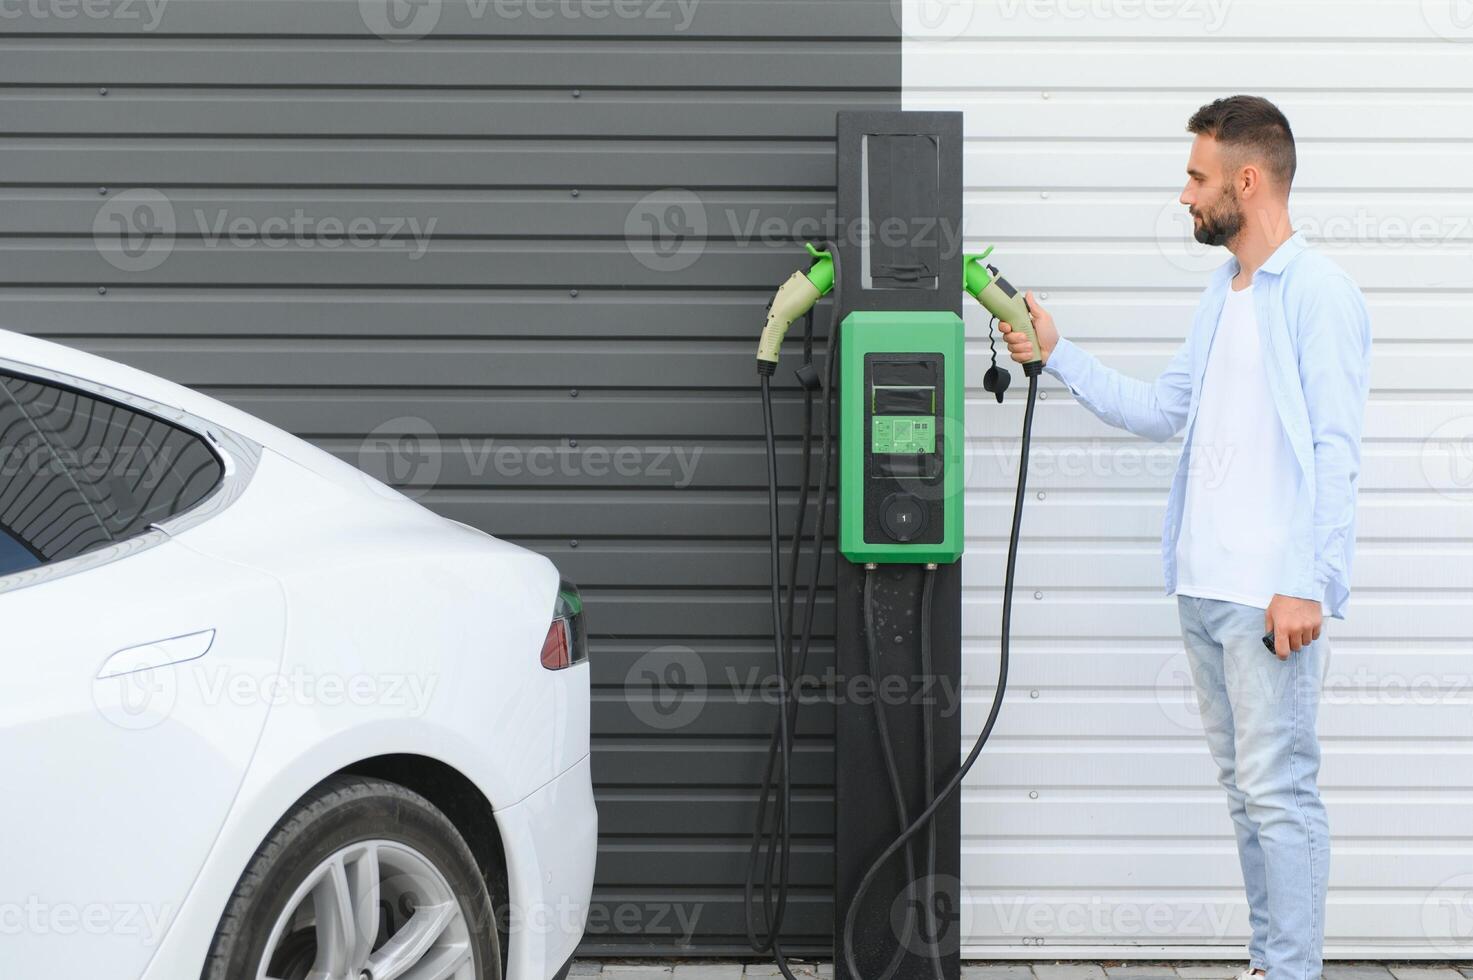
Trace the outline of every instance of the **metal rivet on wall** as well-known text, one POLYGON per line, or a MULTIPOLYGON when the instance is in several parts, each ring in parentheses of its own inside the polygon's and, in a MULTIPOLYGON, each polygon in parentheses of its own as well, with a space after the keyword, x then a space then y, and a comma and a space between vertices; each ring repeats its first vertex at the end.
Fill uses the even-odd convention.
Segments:
POLYGON ((573 89, 571 93, 573 98, 577 98, 581 97, 581 89, 573 89))
POLYGON ((577 539, 571 539, 568 545, 572 548, 576 548, 580 545, 577 539))
POLYGON ((576 289, 570 289, 569 294, 570 296, 575 298, 579 295, 579 291, 575 288, 576 289))
POLYGON ((577 388, 573 388, 569 390, 570 397, 576 398, 579 394, 579 390, 577 388))
POLYGON ((107 288, 104 286, 98 286, 97 289, 98 294, 103 295, 107 294, 107 288))
POLYGON ((1037 499, 1042 500, 1046 499, 1046 491, 1038 491, 1037 495, 1037 499))
POLYGON ((571 196, 575 198, 579 196, 579 189, 571 189, 571 196))
POLYGON ((1039 799, 1039 793, 1036 791, 1030 791, 1029 798, 1035 800, 1039 799))
POLYGON ((98 191, 99 195, 105 196, 108 192, 108 188, 105 186, 99 186, 98 191))
POLYGON ((1043 593, 1040 591, 1036 591, 1032 594, 1035 600, 1043 600, 1043 593))
POLYGON ((570 438, 568 441, 570 447, 578 447, 578 440, 575 438, 570 438))
POLYGON ((105 87, 99 87, 98 92, 99 96, 106 96, 108 93, 108 89, 105 87))

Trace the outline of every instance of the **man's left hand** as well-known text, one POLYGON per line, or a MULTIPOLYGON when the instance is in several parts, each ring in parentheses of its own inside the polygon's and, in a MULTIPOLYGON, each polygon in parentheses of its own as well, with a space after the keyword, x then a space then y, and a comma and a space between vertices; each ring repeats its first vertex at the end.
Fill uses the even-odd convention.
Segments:
POLYGON ((1272 599, 1265 613, 1265 631, 1274 633, 1275 655, 1281 660, 1287 660, 1291 652, 1296 652, 1320 637, 1322 622, 1321 602, 1302 598, 1277 594, 1272 599))

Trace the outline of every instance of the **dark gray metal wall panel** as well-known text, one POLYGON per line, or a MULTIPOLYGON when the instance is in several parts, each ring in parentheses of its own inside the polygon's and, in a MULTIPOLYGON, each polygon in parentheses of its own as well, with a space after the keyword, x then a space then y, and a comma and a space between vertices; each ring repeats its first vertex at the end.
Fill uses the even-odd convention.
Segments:
MULTIPOLYGON (((598 767, 605 787, 659 786, 672 792, 664 806, 679 806, 677 800, 692 790, 716 787, 747 791, 759 780, 766 758, 766 746, 753 740, 679 740, 619 739, 604 737, 598 753, 598 767)), ((824 789, 832 786, 833 764, 831 744, 808 739, 795 750, 793 765, 793 786, 805 789, 824 789)), ((717 882, 693 882, 674 874, 669 880, 671 891, 694 883, 713 895, 727 893, 726 874, 717 882)), ((626 884, 604 878, 600 892, 616 892, 626 884)), ((594 946, 618 945, 617 940, 638 937, 606 937, 609 942, 600 942, 597 936, 589 938, 594 946)), ((808 934, 816 937, 831 932, 827 926, 808 934)), ((718 934, 707 937, 714 942, 735 938, 718 934)), ((740 834, 731 839, 740 845, 740 834)), ((663 805, 652 800, 651 806, 663 805)))
MULTIPOLYGON (((287 429, 327 437, 351 431, 374 413, 393 412, 384 419, 407 415, 428 420, 440 434, 452 437, 482 432, 491 418, 508 437, 550 429, 582 432, 585 437, 605 435, 625 438, 627 434, 660 431, 663 438, 705 437, 732 427, 734 419, 750 414, 750 399, 739 393, 713 392, 707 396, 591 392, 574 399, 563 393, 396 393, 390 396, 376 390, 299 393, 286 390, 258 393, 234 389, 216 392, 262 418, 287 429)), ((785 428, 796 429, 801 419, 801 403, 791 396, 775 403, 775 413, 785 428)))
POLYGON ((141 135, 160 137, 253 137, 452 138, 501 134, 511 137, 536 138, 802 138, 831 131, 834 109, 880 109, 892 104, 883 91, 835 93, 784 90, 735 94, 682 90, 663 91, 657 100, 638 90, 590 90, 573 99, 568 91, 461 91, 382 89, 347 91, 249 89, 220 91, 198 88, 165 91, 124 87, 110 89, 106 97, 93 92, 16 88, 0 91, 0 129, 14 136, 141 135))
MULTIPOLYGON (((606 291, 581 289, 578 298, 560 291, 507 289, 492 291, 469 288, 427 295, 423 291, 331 288, 275 288, 268 292, 187 286, 161 289, 133 287, 101 297, 91 290, 16 289, 0 292, 0 323, 25 323, 54 335, 141 337, 195 336, 201 333, 196 305, 208 302, 212 337, 368 337, 403 336, 406 319, 413 318, 415 337, 533 338, 554 336, 566 341, 596 338, 750 339, 752 317, 764 312, 766 297, 727 289, 667 291, 659 289, 606 291)), ((630 393, 606 392, 607 397, 639 397, 630 393)), ((826 323, 817 330, 819 338, 826 336, 826 323)))
POLYGON ((750 45, 701 40, 665 40, 644 44, 633 40, 541 39, 454 41, 432 45, 385 45, 378 41, 279 37, 266 40, 188 38, 145 44, 126 38, 70 38, 58 41, 0 38, 0 85, 78 85, 76 61, 85 58, 88 77, 111 86, 179 87, 181 80, 211 79, 211 85, 253 87, 346 87, 508 89, 587 87, 684 90, 734 87, 746 90, 824 87, 818 80, 840 75, 848 86, 884 89, 894 84, 895 54, 884 46, 865 41, 750 45), (660 61, 655 77, 641 54, 660 61), (577 58, 577 72, 569 73, 569 58, 577 58))
POLYGON ((833 192, 833 146, 818 139, 782 141, 577 140, 529 140, 474 133, 458 139, 377 140, 233 140, 218 138, 53 137, 21 139, 0 133, 0 170, 10 186, 165 186, 322 187, 371 186, 482 188, 507 187, 782 187, 824 189, 833 192))
POLYGON ((678 278, 641 261, 622 241, 566 240, 494 240, 429 242, 416 260, 409 255, 416 242, 396 242, 390 247, 232 245, 223 236, 212 241, 176 239, 166 260, 154 268, 135 272, 120 269, 97 248, 92 239, 39 239, 10 254, 0 266, 0 286, 93 285, 228 286, 452 288, 473 288, 481 286, 575 288, 668 288, 675 279, 686 289, 759 289, 792 273, 792 255, 779 248, 753 243, 711 243, 678 278))
MULTIPOLYGON (((612 523, 622 535, 663 539, 696 536, 701 533, 760 540, 768 528, 765 491, 748 491, 698 494, 666 489, 633 493, 610 494, 580 489, 531 491, 447 490, 430 491, 419 499, 442 514, 475 526, 500 528, 504 537, 562 537, 565 545, 607 532, 612 523)), ((787 507, 781 527, 784 534, 790 534, 796 521, 791 515, 792 496, 783 496, 787 507)))
POLYGON ((580 388, 619 387, 689 389, 703 382, 712 387, 738 390, 749 387, 748 365, 735 360, 744 351, 737 342, 687 343, 676 341, 582 341, 576 346, 551 340, 465 341, 312 340, 295 343, 280 340, 241 342, 232 338, 188 340, 174 339, 92 340, 89 347, 114 359, 197 386, 244 386, 268 377, 277 385, 312 386, 326 376, 351 386, 468 386, 542 388, 568 385, 580 388), (661 372, 651 372, 650 359, 663 361, 661 372))
MULTIPOLYGON (((418 27, 429 26, 426 38, 435 42, 448 38, 621 38, 644 39, 710 37, 740 41, 766 38, 805 41, 811 38, 859 38, 898 43, 898 23, 888 0, 583 0, 570 4, 557 0, 438 0, 420 5, 430 9, 418 27), (573 16, 556 15, 571 7, 573 16)), ((7 10, 3 33, 10 37, 95 35, 164 37, 198 35, 240 38, 291 36, 370 38, 376 36, 372 20, 383 23, 375 4, 351 0, 89 0, 86 8, 106 15, 59 16, 53 11, 71 9, 71 5, 18 4, 7 10)))
MULTIPOLYGON (((415 228, 432 230, 434 241, 590 237, 622 239, 628 215, 642 196, 638 190, 603 190, 582 188, 575 199, 567 191, 339 190, 276 190, 195 188, 171 193, 175 240, 195 239, 208 242, 225 235, 224 217, 262 222, 298 209, 310 210, 313 217, 345 222, 365 213, 413 217, 418 224, 402 228, 400 238, 412 242, 415 228)), ((742 241, 755 237, 768 222, 819 224, 833 207, 832 196, 820 192, 722 191, 701 195, 709 217, 717 218, 707 233, 711 241, 742 241)), ((51 194, 0 190, 0 235, 91 236, 98 209, 98 192, 58 190, 51 194)), ((227 240, 218 247, 231 248, 227 240)))
MULTIPOLYGON (((752 351, 770 291, 802 261, 798 239, 820 235, 833 207, 835 111, 898 106, 901 49, 891 0, 592 0, 575 0, 572 16, 532 17, 557 0, 427 0, 436 22, 421 41, 375 37, 371 3, 340 0, 117 0, 102 17, 49 18, 47 5, 15 5, 0 34, 0 326, 58 339, 201 388, 395 482, 435 510, 545 553, 584 588, 593 636, 594 766, 604 839, 587 950, 651 953, 744 951, 740 882, 772 715, 764 467, 752 351), (669 268, 631 244, 647 194, 672 187, 696 196, 706 220, 702 250, 669 268), (156 264, 120 253, 110 205, 138 192, 161 194, 172 213, 156 264), (370 245, 285 244, 229 234, 229 221, 254 229, 299 212, 315 223, 376 220, 370 245), (676 728, 657 723, 646 655, 673 648, 698 681, 685 692, 700 708, 676 728), (396 469, 395 439, 420 438, 412 467, 396 469)), ((831 940, 833 717, 821 707, 804 715, 795 767, 796 888, 787 930, 812 951, 831 940)), ((785 365, 776 379, 785 533, 794 528, 801 398, 785 365)), ((834 666, 829 595, 815 609, 820 636, 809 665, 820 678, 834 666)))
MULTIPOLYGON (((632 834, 661 835, 673 838, 689 836, 694 826, 704 834, 737 837, 749 831, 755 816, 755 805, 747 793, 738 790, 711 789, 707 790, 682 790, 655 797, 643 792, 632 794, 619 790, 606 790, 600 795, 599 808, 601 827, 611 835, 628 836, 632 834), (651 805, 652 800, 666 805, 651 805)), ((832 797, 821 793, 805 792, 795 795, 793 803, 794 829, 804 836, 824 835, 832 821, 832 797)))

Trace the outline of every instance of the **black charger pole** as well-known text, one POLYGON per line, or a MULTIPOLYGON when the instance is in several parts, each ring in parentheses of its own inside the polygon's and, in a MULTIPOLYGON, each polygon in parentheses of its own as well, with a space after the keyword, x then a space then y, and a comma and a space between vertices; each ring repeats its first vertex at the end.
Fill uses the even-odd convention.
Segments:
MULTIPOLYGON (((960 794, 955 794, 936 812, 934 875, 928 875, 927 835, 918 833, 911 841, 915 881, 898 853, 860 900, 855 915, 853 956, 859 975, 850 973, 843 950, 844 928, 862 874, 903 829, 894 808, 872 698, 879 697, 910 821, 926 807, 926 770, 931 770, 937 788, 955 773, 961 761, 961 562, 939 565, 933 572, 929 630, 932 677, 921 677, 923 565, 880 565, 872 571, 871 622, 881 677, 872 677, 866 633, 865 568, 836 556, 836 668, 839 681, 834 730, 836 816, 834 921, 835 980, 958 980, 961 939, 960 794), (923 701, 929 701, 933 734, 930 765, 922 752, 923 701)), ((935 310, 962 314, 962 115, 958 112, 855 112, 837 113, 837 224, 833 237, 841 252, 840 319, 855 311, 935 310)))

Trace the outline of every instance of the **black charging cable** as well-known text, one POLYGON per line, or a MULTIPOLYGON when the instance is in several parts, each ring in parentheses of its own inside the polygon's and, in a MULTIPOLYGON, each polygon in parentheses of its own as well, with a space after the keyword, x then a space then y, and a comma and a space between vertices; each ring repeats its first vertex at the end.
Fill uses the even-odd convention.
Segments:
MULTIPOLYGON (((927 806, 873 862, 862 877, 851 898, 843 929, 841 948, 848 975, 856 980, 861 977, 854 950, 853 935, 861 899, 873 884, 880 868, 919 831, 932 822, 939 809, 960 787, 992 734, 1005 697, 1009 664, 1012 601, 1015 569, 1024 503, 1034 411, 1037 396, 1038 370, 1025 369, 1029 384, 1020 445, 1020 463, 1010 533, 1003 592, 998 683, 989 713, 977 740, 956 773, 935 795, 927 806)), ((928 623, 923 619, 922 628, 928 630, 928 623)), ((932 940, 940 938, 933 932, 932 940)))
MULTIPOLYGON (((787 888, 775 888, 776 861, 781 853, 786 861, 787 849, 779 847, 779 834, 782 823, 779 819, 764 839, 760 826, 754 835, 745 882, 749 941, 758 952, 770 952, 786 910, 787 888), (763 914, 768 926, 769 937, 759 946, 750 906, 760 845, 765 845, 767 857, 763 883, 763 914)), ((796 656, 792 643, 797 579, 802 553, 802 537, 806 521, 809 495, 813 433, 812 424, 814 393, 821 385, 812 365, 813 339, 813 312, 811 308, 804 316, 803 361, 797 373, 804 388, 804 404, 796 523, 789 555, 788 586, 783 619, 784 648, 792 656, 796 656)), ((784 744, 775 724, 770 740, 762 793, 758 809, 760 821, 767 811, 771 782, 778 752, 784 744)), ((795 662, 795 670, 787 681, 791 687, 800 681, 803 666, 795 662)), ((774 501, 775 478, 769 481, 769 501, 774 501)), ((769 473, 775 475, 775 456, 769 458, 769 473)), ((796 710, 787 721, 790 726, 796 725, 796 710)), ((788 867, 784 864, 781 876, 785 882, 788 867)), ((770 391, 763 399, 770 402, 770 391)))
MULTIPOLYGON (((788 966, 780 938, 788 898, 791 849, 791 765, 798 700, 792 695, 803 674, 810 651, 827 528, 829 485, 832 474, 833 414, 837 367, 839 296, 836 286, 842 281, 839 252, 836 243, 823 243, 833 260, 836 290, 833 296, 819 414, 821 422, 819 481, 810 550, 813 557, 805 595, 805 609, 796 647, 792 644, 792 609, 796 589, 804 515, 800 515, 790 557, 789 594, 785 610, 782 599, 777 465, 768 362, 758 362, 768 474, 770 567, 774 642, 779 691, 777 715, 770 738, 768 756, 761 786, 744 885, 744 910, 749 943, 756 953, 771 952, 785 980, 798 980, 788 966), (756 922, 756 874, 765 847, 767 857, 762 887, 763 923, 756 922), (772 806, 775 773, 777 777, 776 805, 772 806), (789 653, 795 654, 790 674, 789 653), (769 810, 775 813, 769 830, 769 810)), ((812 412, 805 410, 804 456, 799 505, 806 508, 812 412)), ((810 406, 815 377, 811 372, 811 334, 805 333, 805 364, 798 376, 806 391, 805 406, 810 406)), ((811 310, 804 329, 811 330, 811 310)))
MULTIPOLYGON (((770 739, 758 810, 758 828, 754 831, 744 887, 748 940, 756 952, 769 952, 778 934, 786 908, 787 887, 776 887, 779 873, 775 866, 779 855, 786 857, 787 849, 780 846, 781 818, 768 830, 764 826, 778 752, 784 745, 779 728, 775 723, 770 739), (767 856, 763 885, 762 904, 768 939, 758 941, 752 906, 757 866, 764 846, 767 856)), ((804 405, 796 524, 790 549, 782 637, 792 639, 797 577, 802 554, 802 537, 806 522, 810 483, 814 394, 822 389, 822 383, 813 367, 813 313, 811 309, 804 315, 803 362, 796 373, 804 390, 804 405)), ((806 663, 807 643, 801 644, 795 654, 791 639, 785 639, 783 648, 798 659, 788 682, 791 687, 797 684, 806 663)), ((769 511, 776 512, 775 452, 769 459, 769 511)), ((792 711, 788 724, 796 724, 796 711, 792 711)), ((787 869, 785 865, 780 874, 785 883, 787 869)), ((764 394, 764 402, 771 402, 769 392, 764 394)))

